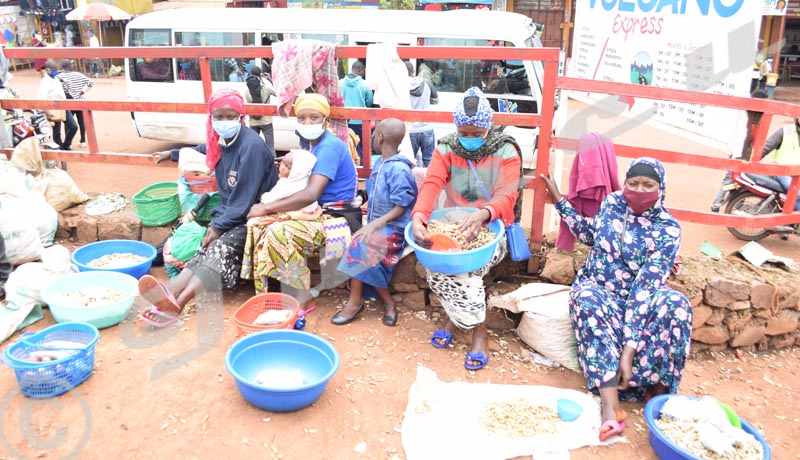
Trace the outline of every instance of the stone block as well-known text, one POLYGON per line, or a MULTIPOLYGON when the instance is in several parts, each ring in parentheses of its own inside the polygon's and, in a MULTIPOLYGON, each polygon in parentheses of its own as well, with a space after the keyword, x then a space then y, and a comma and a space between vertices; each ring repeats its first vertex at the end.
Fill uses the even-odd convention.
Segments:
POLYGON ((101 241, 114 239, 135 240, 139 240, 141 236, 141 223, 134 215, 130 215, 114 213, 105 216, 100 216, 97 221, 97 238, 101 241))
POLYGON ((429 298, 431 306, 439 308, 442 307, 442 304, 438 297, 432 292, 431 291, 429 298))
POLYGON ((712 308, 712 315, 704 322, 708 325, 715 326, 721 325, 725 317, 725 310, 718 308, 712 308))
POLYGON ((506 310, 498 308, 487 308, 485 323, 488 328, 498 331, 503 330, 511 330, 516 328, 517 322, 510 316, 506 310))
POLYGON ((772 317, 772 312, 768 309, 753 309, 752 312, 753 317, 756 318, 763 319, 767 319, 772 317))
POLYGON ((392 281, 393 286, 396 291, 400 293, 407 293, 420 291, 418 285, 414 283, 401 283, 392 281))
POLYGON ((703 295, 702 292, 698 293, 689 299, 690 303, 693 308, 697 307, 701 304, 703 299, 703 295))
POLYGON ((730 337, 728 332, 725 328, 718 326, 705 326, 692 330, 691 340, 713 345, 725 343, 730 337))
POLYGON ((795 337, 790 334, 784 334, 784 335, 769 337, 768 340, 768 346, 770 350, 774 350, 778 349, 787 348, 793 346, 795 341, 795 337))
POLYGON ((783 310, 773 317, 768 319, 765 334, 771 336, 775 336, 793 332, 798 329, 798 318, 800 318, 800 313, 789 310, 783 310))
POLYGON ((153 227, 149 227, 143 226, 141 229, 141 241, 145 242, 157 247, 171 234, 172 230, 172 226, 153 227))
POLYGON ((57 228, 55 236, 55 241, 63 241, 68 240, 72 238, 74 229, 67 226, 66 221, 62 214, 58 213, 58 221, 57 228))
POLYGON ((76 238, 78 242, 87 243, 98 241, 98 230, 97 219, 87 216, 77 222, 76 231, 76 238))
POLYGON ((750 298, 750 285, 736 281, 732 281, 728 279, 717 276, 709 279, 706 285, 705 296, 705 302, 713 307, 724 307, 738 300, 746 300, 750 298))
POLYGON ((569 285, 573 282, 576 273, 574 267, 574 262, 572 257, 567 254, 562 254, 554 252, 550 252, 546 257, 545 264, 541 274, 541 277, 556 284, 569 285))
POLYGON ((753 283, 751 286, 751 291, 750 300, 753 308, 760 309, 769 309, 771 305, 773 295, 775 291, 774 287, 765 283, 753 283))
POLYGON ((68 228, 76 228, 79 222, 82 218, 86 216, 84 212, 84 206, 76 207, 69 208, 58 213, 64 218, 65 224, 68 228))
POLYGON ((415 311, 425 310, 427 303, 425 297, 425 292, 418 290, 414 292, 410 292, 402 293, 402 299, 400 302, 403 307, 415 311))
POLYGON ((714 277, 708 280, 705 291, 705 302, 711 306, 724 307, 736 301, 749 299, 750 295, 750 285, 741 282, 735 281, 720 277, 714 277))
POLYGON ((795 291, 783 291, 780 295, 778 302, 779 308, 784 309, 798 309, 798 302, 800 302, 800 294, 795 291))
POLYGON ((724 323, 732 334, 736 331, 740 330, 749 323, 752 318, 752 314, 748 311, 730 312, 726 318, 725 317, 724 323))
POLYGON ((705 324, 707 320, 712 316, 713 310, 711 307, 704 305, 700 305, 693 308, 692 327, 696 329, 705 324))
POLYGON ((726 306, 727 309, 733 311, 748 310, 751 308, 751 304, 749 300, 739 300, 731 303, 726 306))
MULTIPOLYGON (((668 279, 666 285, 670 288, 682 294, 687 297, 690 301, 691 304, 691 299, 689 299, 690 296, 688 290, 681 284, 676 283, 672 282, 668 279)), ((698 301, 699 305, 700 301, 698 301)))
POLYGON ((730 346, 735 348, 749 346, 756 344, 764 338, 766 328, 763 325, 751 324, 742 329, 730 342, 730 346))
POLYGON ((415 272, 416 258, 411 254, 401 259, 397 264, 394 269, 392 277, 392 284, 400 283, 407 284, 415 283, 415 272))
POLYGON ((694 357, 699 353, 708 352, 717 352, 724 351, 728 349, 728 345, 726 343, 720 344, 716 344, 712 345, 693 341, 691 345, 691 352, 694 357))

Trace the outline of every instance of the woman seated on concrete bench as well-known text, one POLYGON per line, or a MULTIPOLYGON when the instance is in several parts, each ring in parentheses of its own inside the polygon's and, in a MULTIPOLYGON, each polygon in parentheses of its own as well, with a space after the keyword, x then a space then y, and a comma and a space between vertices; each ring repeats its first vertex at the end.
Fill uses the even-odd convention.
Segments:
MULTIPOLYGON (((316 200, 320 205, 336 202, 349 202, 354 199, 357 187, 356 169, 346 144, 326 129, 330 108, 327 98, 318 94, 301 94, 294 103, 294 110, 297 120, 296 133, 300 136, 301 147, 311 152, 317 159, 308 182, 307 188, 274 203, 253 205, 247 218, 300 210, 316 200)), ((283 292, 296 298, 303 308, 312 298, 310 291, 310 272, 305 259, 313 255, 326 245, 325 220, 328 216, 324 214, 312 220, 290 220, 271 223, 253 233, 252 252, 244 255, 242 278, 254 280, 257 293, 266 291, 268 277, 281 281, 283 292)), ((360 228, 361 210, 357 208, 357 222, 351 223, 351 231, 360 228)))

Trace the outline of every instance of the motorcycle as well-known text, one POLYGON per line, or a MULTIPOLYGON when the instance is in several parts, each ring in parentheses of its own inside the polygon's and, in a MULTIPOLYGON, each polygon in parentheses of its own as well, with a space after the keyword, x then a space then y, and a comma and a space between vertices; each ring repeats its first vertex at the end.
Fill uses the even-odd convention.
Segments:
MULTIPOLYGON (((730 171, 731 182, 723 188, 726 194, 722 202, 726 214, 741 216, 751 216, 782 213, 783 208, 786 198, 786 190, 774 176, 760 175, 730 171)), ((797 231, 800 227, 796 224, 792 226, 779 226, 768 228, 753 228, 727 227, 730 233, 741 240, 750 241, 757 241, 773 234, 780 234, 783 239, 787 238, 789 234, 797 231)))
POLYGON ((5 121, 6 125, 10 127, 13 145, 18 145, 21 141, 30 137, 35 137, 42 149, 57 150, 61 147, 52 140, 53 131, 53 127, 43 111, 35 110, 29 110, 25 111, 18 109, 6 111, 5 121))

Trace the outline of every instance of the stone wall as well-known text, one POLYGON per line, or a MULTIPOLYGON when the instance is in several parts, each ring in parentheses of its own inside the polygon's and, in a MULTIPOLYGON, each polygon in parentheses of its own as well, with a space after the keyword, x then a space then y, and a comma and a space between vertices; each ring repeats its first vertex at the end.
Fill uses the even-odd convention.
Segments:
MULTIPOLYGON (((718 261, 702 256, 685 258, 680 274, 669 279, 670 286, 686 294, 693 306, 693 349, 697 351, 733 348, 766 350, 800 345, 800 274, 773 267, 764 267, 754 270, 745 264, 728 259, 718 261)), ((171 227, 143 227, 129 204, 125 209, 103 216, 92 217, 85 214, 83 205, 61 212, 57 240, 69 240, 82 243, 112 239, 137 239, 158 246, 169 233, 171 227)), ((395 301, 403 307, 415 311, 441 308, 441 303, 430 290, 425 277, 425 271, 412 253, 401 260, 395 269, 391 288, 395 301)), ((548 252, 539 278, 553 283, 570 285, 589 249, 576 244, 576 250, 570 253, 552 250, 548 252)), ((535 282, 536 278, 521 279, 526 275, 527 262, 513 262, 507 259, 490 271, 486 278, 487 296, 509 292, 517 288, 522 281, 535 282)), ((494 329, 510 329, 516 327, 518 318, 509 316, 504 309, 490 308, 487 312, 487 325, 494 329)), ((551 238, 546 238, 546 245, 551 246, 551 238)))

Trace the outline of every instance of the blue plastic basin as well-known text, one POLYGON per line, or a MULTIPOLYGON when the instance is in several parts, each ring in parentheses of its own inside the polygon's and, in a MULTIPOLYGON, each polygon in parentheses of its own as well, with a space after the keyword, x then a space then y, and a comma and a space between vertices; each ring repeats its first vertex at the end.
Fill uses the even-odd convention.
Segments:
MULTIPOLYGON (((488 228, 495 234, 495 238, 488 244, 482 247, 468 251, 452 252, 432 251, 419 246, 414 240, 411 228, 412 222, 408 223, 405 229, 405 240, 414 249, 417 259, 421 265, 434 272, 446 274, 458 274, 469 273, 483 267, 489 263, 501 238, 505 237, 504 226, 501 220, 497 219, 488 224, 488 228)), ((433 211, 430 220, 442 218, 450 211, 458 210, 468 212, 477 212, 478 208, 444 208, 433 211)))
MULTIPOLYGON (((660 395, 653 398, 646 404, 644 411, 645 419, 650 431, 649 438, 652 448, 659 456, 661 460, 703 460, 699 457, 694 455, 675 444, 659 429, 655 422, 661 415, 661 408, 668 399, 672 397, 685 397, 696 399, 694 396, 669 394, 667 395, 660 395)), ((751 434, 762 444, 764 453, 764 460, 771 460, 771 451, 766 441, 760 433, 751 425, 744 420, 741 420, 743 430, 751 434)))
POLYGON ((321 396, 329 381, 339 368, 339 354, 329 342, 311 333, 293 330, 270 330, 249 335, 234 343, 226 354, 225 362, 228 372, 232 375, 241 394, 251 404, 262 409, 275 412, 286 412, 298 410, 311 405, 321 396), (255 378, 260 372, 268 369, 289 371, 300 370, 304 379, 303 385, 295 388, 271 388, 256 383, 255 378))
POLYGON ((148 273, 156 256, 156 248, 148 243, 132 240, 107 240, 88 244, 81 247, 74 251, 71 257, 72 262, 76 265, 81 272, 88 271, 111 271, 128 274, 137 279, 148 273), (90 267, 87 264, 96 259, 112 253, 129 253, 149 258, 144 262, 127 267, 115 268, 102 268, 90 267))

